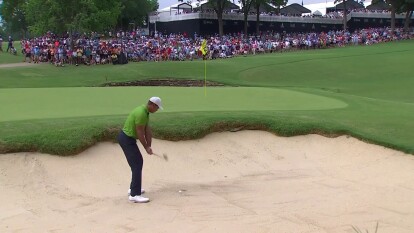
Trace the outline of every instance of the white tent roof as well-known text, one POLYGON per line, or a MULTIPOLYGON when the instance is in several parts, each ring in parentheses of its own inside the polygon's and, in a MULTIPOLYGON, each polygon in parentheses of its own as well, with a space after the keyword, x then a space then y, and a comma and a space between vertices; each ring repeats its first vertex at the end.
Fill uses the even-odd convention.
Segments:
POLYGON ((191 5, 194 7, 192 8, 196 8, 208 2, 208 0, 203 0, 199 2, 197 1, 192 2, 191 5))
POLYGON ((317 10, 313 12, 313 15, 322 16, 322 13, 318 10, 317 10))
POLYGON ((177 3, 175 4, 174 4, 170 6, 160 9, 158 9, 158 12, 170 11, 171 6, 172 7, 176 7, 180 4, 182 3, 177 3))
MULTIPOLYGON (((158 10, 160 12, 170 11, 170 8, 175 8, 179 5, 184 3, 186 2, 180 2, 172 5, 158 10)), ((208 0, 204 0, 199 2, 197 1, 195 1, 190 4, 193 8, 197 8, 199 4, 200 5, 201 5, 208 2, 208 0)))
MULTIPOLYGON (((202 5, 208 2, 208 0, 203 0, 199 2, 197 1, 191 1, 193 2, 189 4, 191 5, 193 9, 196 8, 200 7, 202 5)), ((170 8, 174 8, 175 10, 175 6, 176 7, 180 4, 186 3, 185 0, 184 2, 180 2, 164 8, 158 10, 158 12, 163 12, 170 11, 170 8)), ((240 7, 240 3, 237 2, 239 1, 235 1, 234 4, 240 7)), ((229 2, 233 3, 234 2, 230 0, 229 2)))

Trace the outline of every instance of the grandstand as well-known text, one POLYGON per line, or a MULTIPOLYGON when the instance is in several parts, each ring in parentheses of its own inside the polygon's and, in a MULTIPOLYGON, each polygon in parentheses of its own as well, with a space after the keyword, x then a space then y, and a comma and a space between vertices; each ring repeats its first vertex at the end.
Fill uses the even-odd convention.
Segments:
MULTIPOLYGON (((208 5, 206 0, 199 3, 178 3, 160 10, 152 13, 149 17, 149 28, 150 32, 159 31, 163 33, 185 33, 190 35, 197 34, 213 34, 218 33, 218 22, 216 14, 208 5)), ((309 14, 310 10, 298 4, 292 4, 282 8, 280 14, 276 14, 274 10, 269 10, 261 12, 260 19, 260 31, 267 31, 290 32, 319 32, 333 30, 341 30, 343 27, 343 10, 342 3, 326 9, 327 14, 323 15, 309 14)), ((370 10, 369 5, 366 9, 363 5, 356 4, 353 0, 349 0, 347 5, 348 13, 347 15, 348 27, 351 30, 362 28, 390 26, 391 22, 390 12, 386 10, 370 10)), ((238 5, 231 3, 225 11, 223 15, 223 28, 225 33, 237 33, 244 31, 244 25, 243 16, 238 5)), ((248 33, 255 33, 256 29, 256 14, 252 11, 248 18, 248 33)), ((396 26, 401 28, 404 24, 405 14, 396 14, 396 26)), ((414 20, 414 15, 411 19, 411 25, 414 20)))

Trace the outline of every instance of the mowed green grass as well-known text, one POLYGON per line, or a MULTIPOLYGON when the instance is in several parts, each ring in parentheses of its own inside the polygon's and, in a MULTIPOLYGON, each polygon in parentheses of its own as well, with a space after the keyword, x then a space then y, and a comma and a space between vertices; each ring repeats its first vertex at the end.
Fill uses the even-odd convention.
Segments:
POLYGON ((0 104, 5 110, 0 117, 0 122, 22 120, 76 117, 113 115, 127 114, 139 104, 143 104, 145 100, 154 95, 163 96, 165 107, 164 112, 188 112, 213 111, 217 112, 230 111, 252 111, 293 110, 320 110, 342 108, 348 106, 345 102, 331 98, 289 90, 279 89, 247 87, 235 87, 205 88, 165 87, 108 87, 104 88, 39 88, 3 89, 0 93, 0 104))
MULTIPOLYGON (((407 102, 414 102, 411 88, 414 83, 412 69, 411 69, 414 51, 414 41, 404 41, 403 42, 366 46, 349 47, 336 49, 314 50, 243 57, 223 60, 207 61, 207 78, 211 81, 217 81, 228 85, 245 86, 276 87, 299 87, 345 93, 359 96, 407 102)), ((91 67, 79 67, 71 66, 60 68, 52 68, 49 64, 22 68, 3 68, 0 80, 0 88, 41 87, 64 87, 97 86, 107 82, 111 82, 157 78, 194 79, 204 79, 204 61, 189 61, 187 62, 173 62, 151 63, 146 62, 132 63, 125 66, 116 66, 110 65, 91 67)))
MULTIPOLYGON (((3 42, 2 49, 3 47, 3 52, 0 52, 0 64, 15 63, 22 62, 23 60, 23 56, 21 52, 21 48, 20 41, 16 41, 15 40, 14 45, 17 50, 17 55, 13 55, 7 52, 6 51, 8 46, 8 42, 3 42)), ((3 38, 3 40, 7 40, 7 38, 3 38)))
POLYGON ((172 140, 198 138, 214 131, 238 128, 267 130, 285 136, 312 133, 331 135, 347 134, 371 142, 414 154, 414 93, 412 89, 414 82, 411 66, 414 56, 414 41, 378 45, 260 55, 207 62, 207 79, 223 83, 228 87, 207 88, 206 97, 203 88, 131 87, 98 88, 102 83, 159 78, 188 79, 204 79, 204 61, 144 63, 131 63, 124 66, 68 67, 58 68, 48 65, 14 68, 2 68, 0 80, 0 151, 39 151, 56 154, 74 154, 101 140, 113 139, 125 119, 127 113, 135 106, 144 103, 149 96, 155 95, 162 96, 166 110, 152 115, 152 124, 156 137, 172 140))

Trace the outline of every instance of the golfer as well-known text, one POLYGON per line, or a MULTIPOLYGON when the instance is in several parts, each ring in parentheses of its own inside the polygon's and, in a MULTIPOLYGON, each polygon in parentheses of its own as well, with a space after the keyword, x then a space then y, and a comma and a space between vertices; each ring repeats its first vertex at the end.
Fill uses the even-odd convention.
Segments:
POLYGON ((117 139, 125 155, 132 172, 132 178, 129 191, 128 190, 129 197, 129 201, 139 203, 144 203, 149 202, 149 198, 141 196, 145 191, 141 189, 142 183, 142 178, 143 158, 141 153, 139 150, 136 139, 138 139, 149 155, 154 154, 151 147, 152 137, 152 132, 149 124, 149 113, 155 113, 158 109, 162 109, 161 99, 158 97, 151 97, 147 103, 134 109, 129 115, 125 123, 123 128, 119 134, 117 139))

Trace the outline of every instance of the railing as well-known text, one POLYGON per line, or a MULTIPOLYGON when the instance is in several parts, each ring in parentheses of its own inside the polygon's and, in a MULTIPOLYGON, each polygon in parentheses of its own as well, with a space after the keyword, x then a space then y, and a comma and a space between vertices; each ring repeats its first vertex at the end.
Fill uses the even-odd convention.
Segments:
MULTIPOLYGON (((348 17, 357 17, 374 18, 391 18, 391 13, 389 12, 390 13, 368 12, 350 12, 352 13, 348 14, 348 17)), ((398 18, 405 18, 405 14, 396 14, 395 17, 398 18)), ((414 19, 414 15, 413 14, 412 19, 414 19)))
MULTIPOLYGON (((260 21, 265 22, 284 22, 307 23, 341 23, 343 19, 337 18, 338 19, 328 18, 319 18, 287 16, 265 15, 260 15, 260 21)), ((216 13, 194 13, 180 14, 174 15, 176 14, 169 15, 169 13, 165 13, 155 16, 150 16, 150 23, 154 23, 155 21, 160 22, 165 22, 186 20, 197 19, 217 19, 216 13)), ((236 13, 230 13, 226 14, 223 14, 223 20, 244 20, 244 15, 236 13)), ((248 21, 256 21, 256 15, 248 15, 248 21)))
MULTIPOLYGON (((343 22, 342 18, 321 18, 303 17, 287 16, 265 15, 260 15, 260 21, 265 22, 282 22, 305 23, 325 23, 338 24, 343 22)), ((159 22, 165 22, 186 20, 197 19, 217 19, 216 13, 208 12, 210 13, 204 13, 200 12, 194 13, 178 14, 172 13, 170 16, 169 12, 163 12, 161 15, 150 16, 150 23, 159 22)), ((348 14, 347 20, 349 20, 353 17, 378 18, 389 18, 391 17, 390 13, 364 12, 352 12, 348 14)), ((223 20, 244 20, 244 15, 237 13, 228 13, 223 15, 223 20)), ((256 21, 256 15, 248 15, 248 21, 256 21)), ((405 14, 396 14, 396 18, 405 18, 405 14)), ((414 19, 414 14, 411 18, 414 19)))

